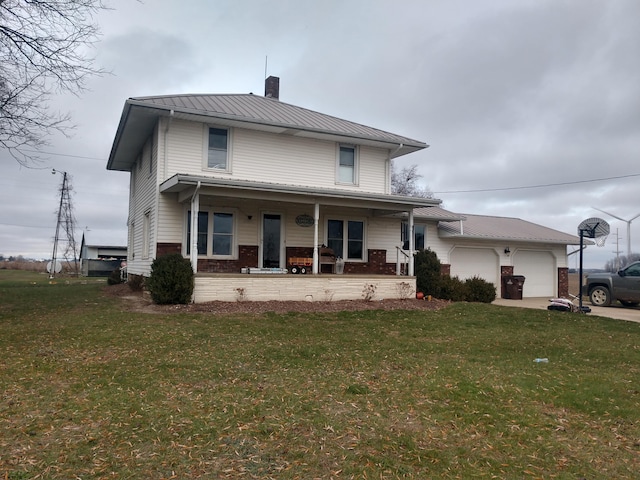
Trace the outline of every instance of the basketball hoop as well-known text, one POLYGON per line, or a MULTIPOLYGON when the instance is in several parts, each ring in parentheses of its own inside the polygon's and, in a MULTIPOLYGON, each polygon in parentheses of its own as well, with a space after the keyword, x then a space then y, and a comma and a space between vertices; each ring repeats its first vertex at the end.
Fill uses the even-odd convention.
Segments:
POLYGON ((583 312, 582 297, 583 269, 583 262, 584 238, 591 238, 598 247, 601 247, 605 245, 606 239, 610 232, 609 224, 605 220, 598 218, 590 218, 581 222, 578 228, 578 234, 580 238, 580 266, 579 270, 580 290, 578 293, 579 301, 579 310, 583 312))
POLYGON ((594 238, 594 243, 599 247, 603 247, 605 244, 608 235, 602 235, 602 236, 594 238))
POLYGON ((590 218, 581 222, 578 228, 578 234, 582 239, 584 237, 593 239, 595 243, 598 247, 603 247, 610 232, 609 224, 605 220, 598 218, 590 218))

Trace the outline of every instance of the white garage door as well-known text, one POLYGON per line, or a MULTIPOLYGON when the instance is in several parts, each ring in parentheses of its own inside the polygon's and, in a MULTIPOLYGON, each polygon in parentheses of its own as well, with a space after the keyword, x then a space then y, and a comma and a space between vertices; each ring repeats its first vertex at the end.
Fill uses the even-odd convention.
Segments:
POLYGON ((555 259, 551 252, 543 251, 518 250, 513 254, 514 275, 522 275, 526 277, 523 289, 523 297, 555 297, 557 290, 557 271, 555 259))
POLYGON ((498 295, 500 284, 499 280, 500 274, 499 258, 494 249, 456 247, 451 253, 450 257, 451 267, 451 276, 457 276, 462 280, 476 276, 481 278, 493 284, 497 289, 498 295))

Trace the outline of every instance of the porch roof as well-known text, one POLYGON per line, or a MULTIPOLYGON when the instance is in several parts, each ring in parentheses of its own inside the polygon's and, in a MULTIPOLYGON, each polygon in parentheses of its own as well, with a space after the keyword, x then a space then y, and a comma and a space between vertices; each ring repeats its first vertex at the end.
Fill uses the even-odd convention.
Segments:
MULTIPOLYGON (((327 189, 262 182, 239 180, 184 174, 176 174, 162 183, 159 188, 160 193, 177 193, 180 201, 185 201, 191 197, 199 184, 201 189, 216 188, 216 195, 233 197, 262 199, 266 198, 298 203, 313 204, 317 202, 330 205, 344 205, 388 211, 405 211, 416 208, 425 207, 433 207, 440 204, 442 200, 425 198, 378 194, 336 189, 327 189)), ((205 190, 204 194, 210 193, 205 190)))

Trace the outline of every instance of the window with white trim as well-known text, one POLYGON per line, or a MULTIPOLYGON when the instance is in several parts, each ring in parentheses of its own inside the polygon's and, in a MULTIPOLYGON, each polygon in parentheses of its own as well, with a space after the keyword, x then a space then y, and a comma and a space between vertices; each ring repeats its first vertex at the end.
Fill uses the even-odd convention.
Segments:
POLYGON ((338 150, 337 181, 338 183, 351 184, 357 184, 357 150, 355 146, 345 145, 340 145, 338 150))
MULTIPOLYGON (((202 210, 198 212, 197 219, 198 224, 197 245, 198 255, 217 258, 231 258, 234 256, 235 236, 235 215, 231 212, 212 210, 202 210)), ((186 254, 190 256, 191 246, 191 212, 187 211, 186 234, 186 254)))
POLYGON ((130 255, 131 259, 135 259, 135 222, 131 222, 129 226, 129 237, 128 254, 130 255))
POLYGON ((208 129, 207 152, 207 168, 222 170, 227 170, 229 165, 228 158, 228 148, 229 130, 221 128, 209 127, 208 129))
POLYGON ((336 257, 340 257, 346 260, 364 260, 364 222, 355 220, 339 220, 329 219, 327 222, 327 246, 332 249, 336 257))
POLYGON ((150 210, 146 210, 144 214, 143 219, 143 240, 142 259, 149 259, 150 245, 150 214, 151 216, 150 210))
MULTIPOLYGON (((414 224, 414 250, 425 250, 426 225, 414 224)), ((409 224, 406 222, 402 222, 401 227, 401 241, 403 246, 403 250, 409 250, 409 224)))

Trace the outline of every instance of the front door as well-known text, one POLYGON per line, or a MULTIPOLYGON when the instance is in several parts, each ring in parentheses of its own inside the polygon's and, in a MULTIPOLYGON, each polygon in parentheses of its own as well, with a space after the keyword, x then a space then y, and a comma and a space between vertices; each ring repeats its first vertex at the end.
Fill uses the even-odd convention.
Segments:
POLYGON ((263 214, 262 223, 262 267, 267 268, 281 268, 282 234, 282 222, 281 215, 277 214, 263 214))

